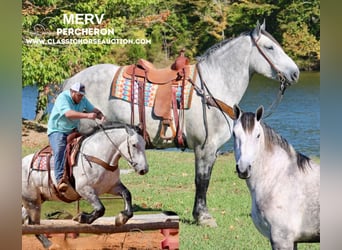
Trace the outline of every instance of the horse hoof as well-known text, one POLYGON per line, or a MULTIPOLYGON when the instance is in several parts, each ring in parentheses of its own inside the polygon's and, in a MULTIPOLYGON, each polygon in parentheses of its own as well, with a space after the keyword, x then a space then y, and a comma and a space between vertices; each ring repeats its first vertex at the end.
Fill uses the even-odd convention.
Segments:
POLYGON ((115 224, 116 226, 120 226, 126 224, 129 219, 128 216, 127 216, 122 213, 119 214, 119 215, 115 217, 115 224))
POLYGON ((80 213, 78 214, 71 219, 74 221, 76 221, 80 223, 87 223, 87 217, 82 213, 80 213))
POLYGON ((198 225, 203 226, 209 227, 213 228, 218 227, 218 226, 215 219, 210 216, 204 216, 206 217, 202 216, 204 217, 198 219, 198 225))

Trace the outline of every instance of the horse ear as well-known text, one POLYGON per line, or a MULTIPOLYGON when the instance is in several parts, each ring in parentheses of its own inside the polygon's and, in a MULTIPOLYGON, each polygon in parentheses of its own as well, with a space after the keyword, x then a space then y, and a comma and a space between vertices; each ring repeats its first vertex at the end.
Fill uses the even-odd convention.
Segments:
POLYGON ((266 28, 266 22, 264 18, 262 25, 260 26, 261 30, 264 30, 265 32, 266 28))
POLYGON ((239 119, 242 113, 242 111, 238 105, 236 103, 233 107, 234 112, 235 116, 235 120, 239 119))
POLYGON ((256 40, 260 35, 261 31, 261 27, 259 21, 257 21, 256 27, 254 29, 252 33, 252 35, 256 40))
POLYGON ((133 129, 132 129, 127 125, 126 124, 125 129, 129 136, 133 136, 134 134, 133 129))
POLYGON ((263 115, 264 111, 264 107, 261 105, 256 111, 256 120, 259 121, 260 121, 263 115))

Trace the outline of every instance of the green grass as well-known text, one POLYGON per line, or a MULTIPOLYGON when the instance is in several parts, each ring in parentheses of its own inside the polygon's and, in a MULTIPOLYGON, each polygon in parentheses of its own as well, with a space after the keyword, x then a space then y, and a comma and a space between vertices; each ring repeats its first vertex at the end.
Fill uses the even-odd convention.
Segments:
MULTIPOLYGON (((142 176, 132 173, 121 176, 121 181, 131 190, 136 213, 159 212, 164 210, 176 212, 180 218, 180 249, 194 249, 198 250, 205 249, 270 249, 270 245, 267 239, 260 234, 254 226, 250 215, 251 205, 250 196, 245 181, 239 179, 235 173, 235 162, 232 154, 219 156, 214 167, 207 196, 208 207, 210 212, 217 221, 218 227, 212 228, 197 226, 194 222, 192 216, 195 189, 194 180, 194 153, 148 150, 147 154, 150 170, 147 175, 142 176)), ((65 210, 76 215, 75 203, 67 204, 60 202, 47 202, 43 204, 42 218, 46 213, 58 210, 65 210)), ((104 200, 106 211, 105 216, 113 216, 123 208, 121 199, 104 200)), ((320 249, 319 244, 299 244, 298 249, 320 249)), ((84 212, 93 210, 82 200, 79 205, 84 212)), ((121 163, 121 168, 128 168, 126 161, 121 163)))

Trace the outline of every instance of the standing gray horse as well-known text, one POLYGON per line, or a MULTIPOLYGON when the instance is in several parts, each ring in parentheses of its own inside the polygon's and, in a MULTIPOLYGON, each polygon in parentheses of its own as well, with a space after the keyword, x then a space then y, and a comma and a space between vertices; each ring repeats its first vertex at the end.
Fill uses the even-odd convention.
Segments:
MULTIPOLYGON (((211 95, 228 105, 232 105, 240 101, 247 88, 252 76, 256 72, 270 78, 291 84, 298 81, 299 75, 299 70, 297 66, 285 53, 272 36, 265 31, 265 22, 260 26, 259 24, 250 32, 233 39, 225 40, 209 49, 200 59, 197 64, 198 72, 195 83, 198 89, 205 85, 211 95)), ((218 149, 230 139, 233 120, 218 109, 204 105, 206 96, 198 92, 193 94, 191 108, 184 111, 184 124, 183 133, 187 143, 187 147, 194 150, 195 156, 195 177, 196 191, 193 211, 193 215, 198 224, 213 226, 217 226, 216 222, 209 212, 207 206, 207 192, 211 176, 212 169, 216 159, 218 149)), ((85 69, 65 81, 64 89, 70 88, 71 84, 78 81, 86 85, 88 99, 92 101, 106 116, 110 120, 131 123, 131 103, 110 96, 111 84, 119 66, 108 64, 99 64, 85 69)), ((146 107, 145 111, 146 117, 146 129, 153 142, 159 141, 160 119, 156 118, 151 107, 146 107)), ((134 121, 139 121, 138 112, 134 112, 135 117, 134 121)), ((168 147, 164 145, 156 145, 160 147, 168 147)))
POLYGON ((252 199, 252 218, 255 225, 259 232, 269 239, 273 249, 297 249, 297 243, 304 242, 320 242, 320 166, 305 156, 295 151, 293 147, 283 138, 261 120, 263 113, 263 106, 257 109, 256 114, 249 112, 242 112, 238 106, 234 106, 234 111, 237 118, 235 122, 233 130, 234 144, 234 150, 236 162, 236 169, 239 177, 246 180, 252 199))
MULTIPOLYGON (((125 203, 125 208, 115 219, 115 225, 121 225, 126 223, 133 215, 132 201, 130 192, 120 180, 120 171, 118 167, 120 157, 126 159, 136 172, 142 175, 148 173, 148 166, 145 153, 145 140, 135 131, 126 125, 120 124, 112 125, 105 127, 85 138, 82 143, 77 158, 76 164, 73 168, 73 174, 75 181, 75 190, 79 196, 72 200, 77 200, 81 197, 90 203, 94 209, 91 213, 82 212, 73 219, 79 222, 89 224, 105 214, 105 208, 98 196, 105 193, 122 196, 125 203)), ((57 193, 49 181, 49 174, 55 186, 56 184, 53 168, 50 173, 47 171, 39 171, 35 168, 31 168, 31 164, 34 154, 30 154, 22 159, 22 209, 23 223, 27 220, 29 224, 40 224, 40 219, 41 205, 44 201, 51 200, 60 200, 57 193)), ((51 243, 44 235, 37 235, 37 238, 43 243, 44 247, 48 247, 51 243)), ((51 169, 53 166, 53 156, 50 161, 51 169)))

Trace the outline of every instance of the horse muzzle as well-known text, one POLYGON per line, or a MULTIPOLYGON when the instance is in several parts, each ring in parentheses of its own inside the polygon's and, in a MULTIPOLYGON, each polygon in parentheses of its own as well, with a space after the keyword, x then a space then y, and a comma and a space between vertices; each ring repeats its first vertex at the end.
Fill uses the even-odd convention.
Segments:
POLYGON ((148 167, 145 168, 137 171, 139 175, 144 175, 148 173, 148 167))
POLYGON ((293 70, 293 71, 287 74, 285 74, 278 72, 278 78, 277 76, 279 82, 283 83, 288 86, 289 86, 298 82, 299 78, 300 72, 299 70, 293 70))
POLYGON ((238 174, 238 177, 242 179, 248 179, 250 177, 250 173, 251 165, 248 165, 246 169, 243 171, 240 170, 239 165, 240 164, 236 164, 236 170, 238 174))
POLYGON ((148 173, 149 169, 148 165, 144 165, 134 164, 132 165, 136 172, 140 175, 144 175, 148 173))

